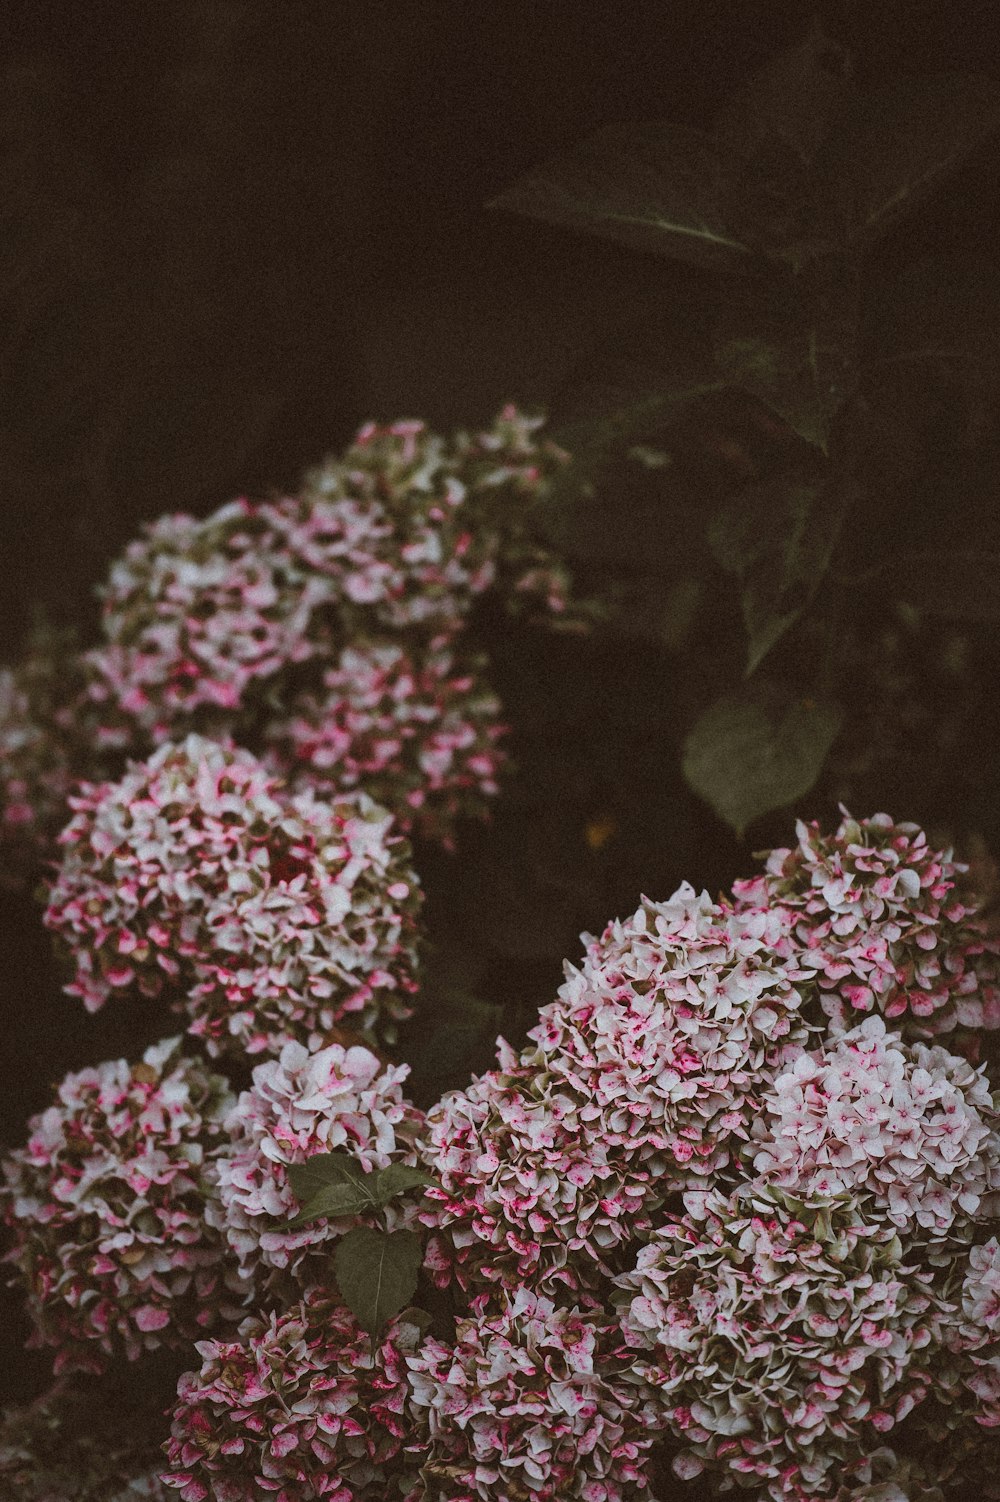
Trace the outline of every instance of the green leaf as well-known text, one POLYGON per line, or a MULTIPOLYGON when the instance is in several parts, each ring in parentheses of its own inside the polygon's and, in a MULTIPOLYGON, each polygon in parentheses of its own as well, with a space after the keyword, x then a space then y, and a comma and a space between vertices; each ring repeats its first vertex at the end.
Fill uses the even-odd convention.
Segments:
POLYGON ((733 151, 704 133, 685 126, 659 121, 610 127, 543 163, 500 195, 491 205, 584 233, 595 235, 642 250, 721 270, 741 269, 751 251, 727 224, 722 207, 733 180, 739 177, 739 163, 733 151))
POLYGON ((716 365, 729 381, 764 403, 805 440, 826 453, 832 422, 856 388, 858 377, 857 349, 859 316, 857 279, 850 265, 826 257, 793 277, 760 278, 733 287, 717 320, 714 333, 716 365))
POLYGON ((410 1189, 417 1187, 436 1186, 438 1181, 431 1175, 421 1169, 404 1164, 399 1163, 390 1165, 376 1173, 374 1189, 380 1206, 384 1206, 410 1189))
POLYGON ((840 726, 841 716, 837 706, 792 696, 777 685, 761 685, 717 700, 700 718, 684 742, 683 771, 688 784, 740 835, 757 817, 794 802, 813 787, 840 726))
POLYGON ((807 608, 827 571, 854 493, 850 486, 806 478, 794 472, 748 488, 714 517, 708 528, 707 539, 718 564, 743 582, 742 609, 748 636, 747 676, 751 675, 774 646, 807 608))
POLYGON ((847 111, 844 124, 820 155, 828 196, 843 245, 866 249, 939 187, 961 162, 1000 126, 1000 85, 984 75, 945 74, 926 78, 907 78, 865 93, 847 111))
POLYGON ((340 1293, 362 1327, 374 1338, 389 1319, 406 1307, 416 1288, 423 1253, 420 1238, 411 1231, 401 1230, 389 1233, 362 1226, 353 1229, 339 1242, 335 1255, 335 1273, 340 1293))
POLYGON ((288 1170, 289 1185, 302 1205, 300 1213, 289 1223, 291 1228, 296 1228, 320 1218, 355 1215, 370 1209, 377 1209, 380 1203, 376 1189, 376 1175, 368 1175, 359 1161, 346 1152, 334 1152, 313 1155, 303 1163, 291 1165, 288 1170))
POLYGON ((805 162, 811 161, 828 136, 838 116, 854 93, 849 57, 842 46, 825 35, 817 22, 803 41, 782 52, 750 76, 746 83, 729 98, 714 122, 714 137, 749 159, 766 140, 778 140, 791 148, 805 162))

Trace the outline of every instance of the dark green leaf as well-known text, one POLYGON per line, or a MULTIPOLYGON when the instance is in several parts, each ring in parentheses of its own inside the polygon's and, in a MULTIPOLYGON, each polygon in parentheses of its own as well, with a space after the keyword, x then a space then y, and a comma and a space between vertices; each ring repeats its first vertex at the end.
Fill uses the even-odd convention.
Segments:
POLYGON ((384 1206, 410 1189, 420 1186, 426 1187, 436 1185, 437 1181, 433 1176, 418 1168, 403 1164, 397 1162, 375 1173, 375 1192, 380 1206, 384 1206))
POLYGON ((349 1185, 329 1185, 309 1199, 302 1210, 288 1224, 290 1229, 296 1229, 320 1219, 352 1217, 372 1208, 372 1201, 368 1195, 349 1185))
POLYGON ((303 1208, 290 1224, 293 1229, 320 1218, 355 1215, 367 1209, 379 1208, 379 1201, 375 1185, 376 1176, 367 1174, 361 1164, 349 1154, 336 1151, 312 1156, 303 1163, 290 1166, 288 1172, 289 1184, 303 1208))
POLYGON ((362 1184, 369 1178, 360 1162, 350 1154, 339 1150, 312 1155, 304 1162, 289 1166, 287 1176, 290 1187, 301 1201, 329 1186, 356 1185, 362 1184))
POLYGON ((766 140, 777 139, 793 149, 802 160, 810 162, 827 137, 837 117, 853 93, 849 59, 844 49, 822 33, 817 24, 803 41, 781 53, 756 72, 731 97, 715 119, 715 137, 749 159, 766 140))
POLYGON ((335 1255, 335 1273, 340 1293, 362 1327, 374 1338, 389 1319, 406 1307, 416 1288, 423 1253, 419 1237, 406 1229, 389 1233, 367 1227, 355 1227, 339 1242, 335 1255))
POLYGON ((574 230, 607 238, 631 247, 717 269, 740 269, 750 254, 749 247, 731 232, 721 209, 732 179, 740 174, 734 153, 698 130, 664 121, 610 127, 546 162, 504 192, 492 205, 574 230))
POLYGON ((707 380, 683 389, 629 389, 625 382, 628 374, 620 367, 610 374, 619 376, 620 384, 610 381, 602 387, 590 386, 586 392, 587 406, 576 411, 572 420, 559 425, 554 434, 555 441, 573 453, 575 464, 591 469, 597 468, 611 456, 643 439, 662 434, 675 419, 704 397, 719 393, 726 384, 720 380, 707 380))
POLYGON ((826 188, 843 244, 864 249, 886 233, 896 221, 935 191, 971 152, 1000 126, 1000 85, 984 75, 945 74, 927 78, 907 78, 860 96, 848 111, 843 126, 821 154, 826 188))
POLYGON ((791 696, 777 685, 759 686, 718 700, 701 717, 684 743, 683 770, 687 782, 740 836, 748 825, 764 814, 792 803, 813 787, 840 726, 840 710, 834 705, 791 696))
POLYGON ((719 369, 731 382, 767 405, 804 439, 825 452, 834 419, 857 385, 858 297, 856 279, 848 266, 824 259, 794 277, 754 280, 733 288, 715 325, 715 358, 719 369))
POLYGON ((853 492, 848 485, 817 481, 792 473, 778 476, 763 485, 749 487, 713 518, 708 530, 708 542, 720 566, 737 576, 743 583, 742 608, 748 635, 747 676, 753 673, 770 650, 801 615, 827 572, 853 492))

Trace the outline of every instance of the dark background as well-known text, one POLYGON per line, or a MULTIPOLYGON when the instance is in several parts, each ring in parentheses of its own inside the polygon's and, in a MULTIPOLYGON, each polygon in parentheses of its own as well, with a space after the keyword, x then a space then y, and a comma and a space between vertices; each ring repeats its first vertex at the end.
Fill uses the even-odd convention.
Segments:
MULTIPOLYGON (((487 210, 483 204, 544 156, 608 123, 660 116, 704 126, 735 84, 807 28, 814 9, 795 0, 602 4, 363 0, 63 4, 7 0, 0 82, 0 504, 3 522, 0 658, 13 655, 37 604, 88 633, 96 617, 92 588, 140 522, 168 510, 203 512, 233 495, 294 486, 303 468, 341 446, 364 419, 418 416, 441 428, 486 422, 507 398, 529 406, 555 400, 576 361, 627 317, 674 309, 680 338, 702 274, 487 210)), ((552 993, 579 930, 627 909, 642 890, 664 896, 683 876, 718 888, 747 866, 749 858, 646 748, 653 723, 669 714, 667 685, 606 756, 604 727, 630 714, 629 673, 609 654, 593 673, 593 699, 581 707, 565 689, 563 646, 522 641, 494 669, 501 691, 534 672, 551 707, 543 746, 577 770, 592 815, 614 800, 616 758, 631 765, 633 839, 594 860, 581 889, 544 869, 565 831, 535 820, 539 849, 483 865, 483 835, 474 836, 464 871, 465 905, 450 904, 439 858, 425 855, 432 910, 446 930, 475 926, 482 903, 517 930, 512 956, 494 946, 511 973, 481 982, 494 998, 511 985, 527 999, 552 993)), ((130 1020, 108 1012, 92 1020, 58 994, 38 920, 28 901, 5 895, 0 977, 6 1044, 0 1137, 15 1142, 64 1069, 135 1047, 130 1020)), ((991 38, 992 4, 859 3, 825 7, 827 28, 852 46, 861 79, 955 69, 1000 72, 991 38)), ((878 253, 891 259, 972 242, 996 256, 998 161, 979 154, 916 228, 904 224, 878 253)), ((11 1310, 0 1387, 14 1395, 42 1366, 21 1367, 21 1324, 11 1310)), ((493 850, 523 837, 500 822, 493 850)))

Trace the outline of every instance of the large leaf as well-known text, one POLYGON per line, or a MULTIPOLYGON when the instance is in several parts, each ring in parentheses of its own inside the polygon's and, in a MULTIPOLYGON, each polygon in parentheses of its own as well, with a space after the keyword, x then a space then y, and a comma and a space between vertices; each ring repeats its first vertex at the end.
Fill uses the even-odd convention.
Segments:
POLYGON ((374 1338, 388 1320, 407 1306, 415 1292, 423 1253, 419 1237, 412 1232, 404 1230, 388 1233, 368 1227, 355 1227, 339 1242, 335 1255, 335 1273, 340 1293, 362 1327, 374 1338))
POLYGON ((729 99, 714 120, 714 137, 749 159, 766 140, 777 140, 789 147, 805 162, 811 161, 828 136, 838 116, 854 93, 849 57, 842 46, 825 35, 817 24, 801 42, 779 54, 756 72, 729 99))
POLYGON ((498 197, 492 205, 567 228, 599 236, 642 250, 722 270, 741 269, 751 250, 730 228, 722 207, 740 173, 739 160, 731 149, 690 127, 660 121, 609 127, 539 166, 498 197))
POLYGON ((742 580, 742 608, 748 636, 747 676, 753 673, 773 646, 800 617, 827 572, 853 492, 849 487, 789 473, 745 490, 710 521, 707 537, 715 558, 722 567, 742 580))
POLYGON ((844 124, 820 155, 832 210, 843 244, 864 249, 883 235, 903 216, 932 194, 975 148, 1000 127, 1000 85, 983 75, 948 74, 922 78, 908 78, 862 94, 848 111, 844 124))
POLYGON ((799 275, 756 279, 733 286, 715 325, 715 358, 719 369, 731 382, 763 402, 804 439, 825 452, 834 418, 856 388, 858 375, 857 354, 859 312, 857 282, 851 268, 840 261, 827 258, 801 271, 799 275))
POLYGON ((776 685, 759 686, 719 699, 702 715, 684 742, 683 771, 688 783, 740 836, 752 821, 771 811, 792 803, 813 787, 840 726, 840 711, 835 705, 792 696, 776 685))

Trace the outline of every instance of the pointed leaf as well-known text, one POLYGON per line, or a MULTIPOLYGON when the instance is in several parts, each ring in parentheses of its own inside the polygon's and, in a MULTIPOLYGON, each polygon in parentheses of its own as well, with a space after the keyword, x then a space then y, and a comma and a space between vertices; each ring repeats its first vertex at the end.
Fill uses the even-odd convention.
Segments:
POLYGON ((926 78, 907 78, 861 95, 847 113, 844 125, 820 155, 829 198, 834 207, 843 244, 861 249, 869 246, 940 186, 962 161, 1000 126, 1000 85, 984 75, 945 74, 926 78))
POLYGON ((400 1163, 395 1163, 377 1172, 374 1187, 379 1205, 383 1206, 412 1188, 421 1187, 436 1186, 438 1181, 430 1174, 421 1169, 400 1163))
POLYGON ((748 159, 767 139, 777 139, 792 148, 802 160, 810 162, 826 139, 838 115, 853 94, 850 60, 843 46, 824 35, 816 23, 804 40, 774 57, 733 94, 716 117, 713 135, 748 159))
POLYGON ((706 537, 719 565, 743 581, 742 609, 749 640, 747 676, 751 675, 811 601, 828 568, 854 493, 850 485, 809 479, 793 472, 747 489, 713 518, 706 537))
POLYGON ((664 121, 609 127, 536 168, 497 198, 491 205, 656 254, 677 258, 717 269, 740 269, 750 248, 731 232, 721 209, 733 178, 739 175, 738 160, 732 150, 694 129, 664 121))
MULTIPOLYGON (((300 1200, 305 1200, 328 1186, 349 1185, 353 1186, 364 1185, 370 1178, 363 1166, 353 1155, 339 1150, 312 1155, 302 1163, 289 1165, 287 1175, 289 1185, 300 1200)), ((374 1203, 374 1194, 369 1187, 369 1196, 374 1203)))
POLYGON ((289 1165, 288 1181, 303 1209, 289 1224, 295 1229, 320 1218, 356 1215, 367 1209, 378 1208, 379 1203, 375 1186, 375 1175, 368 1175, 358 1160, 343 1151, 312 1155, 304 1163, 289 1165))
POLYGON ((792 696, 775 684, 718 699, 701 717, 684 742, 683 771, 688 784, 741 836, 749 824, 764 814, 794 802, 813 787, 840 726, 840 711, 833 705, 792 696))
POLYGON ((731 382, 764 403, 804 439, 825 452, 834 418, 856 388, 858 377, 857 351, 859 316, 857 281, 850 267, 824 260, 792 277, 761 279, 734 286, 715 325, 715 358, 719 369, 731 382))
POLYGON ((328 1185, 307 1200, 301 1211, 288 1224, 290 1229, 296 1229, 322 1218, 340 1218, 357 1215, 372 1208, 372 1200, 370 1194, 361 1192, 357 1186, 346 1184, 328 1185))
POLYGON ((369 1227, 355 1227, 338 1244, 335 1256, 335 1273, 340 1293, 362 1327, 374 1338, 389 1319, 406 1307, 416 1288, 423 1253, 419 1237, 407 1230, 386 1233, 369 1227))

